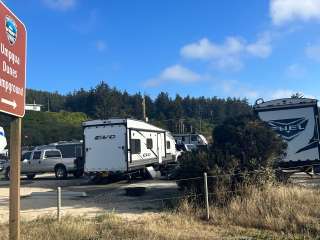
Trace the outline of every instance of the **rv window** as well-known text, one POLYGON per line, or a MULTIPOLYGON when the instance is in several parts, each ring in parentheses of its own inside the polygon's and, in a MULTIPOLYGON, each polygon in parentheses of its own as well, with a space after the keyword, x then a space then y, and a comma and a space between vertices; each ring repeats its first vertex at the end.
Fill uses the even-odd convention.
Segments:
POLYGON ((45 158, 61 158, 61 153, 59 151, 51 150, 50 151, 46 151, 45 154, 45 158))
POLYGON ((56 148, 60 150, 63 158, 74 158, 75 156, 75 146, 74 144, 70 144, 68 145, 57 145, 56 148))
POLYGON ((34 151, 33 158, 33 159, 37 160, 40 159, 41 155, 41 151, 36 151, 35 153, 34 151))
POLYGON ((131 153, 134 154, 140 154, 141 152, 141 141, 138 139, 131 139, 131 153))
POLYGON ((170 149, 171 145, 170 147, 170 141, 167 141, 167 149, 170 149))
POLYGON ((197 136, 196 135, 192 135, 191 137, 191 141, 194 141, 192 142, 197 141, 197 136))
POLYGON ((153 149, 153 143, 152 139, 149 139, 148 137, 147 142, 147 149, 153 149))

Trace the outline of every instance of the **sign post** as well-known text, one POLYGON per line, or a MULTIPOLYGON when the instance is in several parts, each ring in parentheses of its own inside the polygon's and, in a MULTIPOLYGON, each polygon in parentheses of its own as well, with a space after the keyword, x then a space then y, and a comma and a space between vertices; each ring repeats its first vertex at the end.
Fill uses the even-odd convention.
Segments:
POLYGON ((9 235, 10 239, 15 240, 20 240, 20 175, 21 141, 21 118, 16 118, 11 122, 10 131, 10 188, 10 192, 9 221, 9 235))
POLYGON ((20 240, 20 188, 21 132, 21 120, 25 113, 26 75, 26 43, 27 35, 25 26, 4 3, 0 0, 0 112, 13 116, 13 119, 10 126, 10 171, 9 220, 9 238, 12 240, 20 240))

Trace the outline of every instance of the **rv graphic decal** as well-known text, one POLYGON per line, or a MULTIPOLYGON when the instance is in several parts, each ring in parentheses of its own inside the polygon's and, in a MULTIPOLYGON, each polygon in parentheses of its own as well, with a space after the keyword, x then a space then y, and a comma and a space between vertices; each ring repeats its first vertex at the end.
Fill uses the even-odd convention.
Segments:
POLYGON ((308 120, 304 118, 294 118, 292 119, 272 120, 268 122, 268 125, 280 135, 287 141, 290 141, 297 137, 300 133, 304 131, 308 123, 308 120))
POLYGON ((316 126, 315 126, 314 130, 314 134, 312 138, 310 140, 308 145, 298 150, 296 153, 300 153, 314 148, 318 148, 319 144, 318 134, 316 126))
POLYGON ((103 135, 101 136, 97 136, 93 139, 98 140, 104 140, 108 139, 111 140, 116 138, 116 135, 103 135))

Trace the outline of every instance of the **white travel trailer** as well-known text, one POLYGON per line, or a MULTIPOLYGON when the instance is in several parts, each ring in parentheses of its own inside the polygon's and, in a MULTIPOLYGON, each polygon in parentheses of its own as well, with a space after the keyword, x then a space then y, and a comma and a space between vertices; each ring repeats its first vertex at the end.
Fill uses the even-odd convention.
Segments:
POLYGON ((284 98, 286 99, 281 99, 264 102, 262 99, 257 100, 254 108, 260 119, 268 123, 268 125, 278 133, 288 144, 286 155, 280 162, 280 167, 285 168, 302 168, 310 166, 317 166, 320 162, 320 158, 319 154, 320 150, 319 143, 319 115, 317 103, 317 100, 304 98, 284 98))
POLYGON ((206 139, 203 135, 199 134, 191 134, 187 133, 189 134, 175 134, 173 135, 177 144, 192 144, 196 146, 204 146, 208 145, 208 143, 206 139))
POLYGON ((85 172, 90 175, 94 175, 98 173, 105 173, 128 172, 136 170, 141 170, 148 166, 152 166, 176 161, 177 155, 174 138, 167 131, 142 121, 131 119, 109 119, 107 120, 98 120, 88 121, 83 123, 84 133, 84 146, 85 168, 85 172))

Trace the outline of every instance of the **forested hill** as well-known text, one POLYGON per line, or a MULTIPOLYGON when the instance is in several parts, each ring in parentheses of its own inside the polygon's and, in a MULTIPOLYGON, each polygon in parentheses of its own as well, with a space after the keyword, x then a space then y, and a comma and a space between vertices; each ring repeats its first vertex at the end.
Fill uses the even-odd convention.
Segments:
MULTIPOLYGON (((44 105, 41 113, 27 112, 24 122, 23 133, 25 135, 24 144, 32 145, 46 143, 57 140, 68 140, 81 137, 81 121, 88 119, 93 119, 117 117, 132 117, 138 119, 142 119, 142 94, 129 94, 109 87, 106 83, 102 82, 94 88, 87 90, 81 89, 65 95, 56 93, 27 89, 27 103, 35 103, 44 105)), ((161 92, 154 100, 146 95, 146 112, 150 122, 173 132, 181 131, 181 126, 184 126, 185 131, 197 131, 209 136, 215 125, 222 122, 225 118, 250 112, 251 108, 245 99, 236 99, 232 98, 222 99, 215 97, 210 98, 200 97, 182 97, 178 95, 172 98, 166 93, 161 92)))

